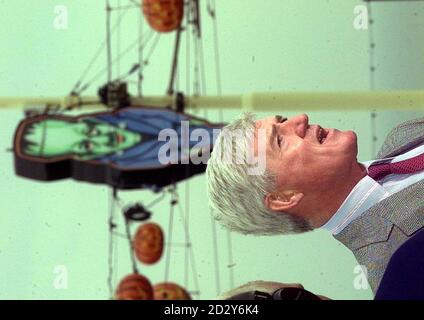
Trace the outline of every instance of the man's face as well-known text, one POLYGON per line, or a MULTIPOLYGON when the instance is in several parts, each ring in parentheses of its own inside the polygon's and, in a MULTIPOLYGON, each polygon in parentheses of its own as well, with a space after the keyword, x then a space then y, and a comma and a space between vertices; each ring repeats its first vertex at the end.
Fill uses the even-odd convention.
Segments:
POLYGON ((51 119, 36 123, 32 129, 32 132, 25 137, 28 141, 33 142, 28 147, 27 153, 44 157, 50 157, 68 155, 74 155, 78 158, 87 160, 101 156, 115 153, 129 148, 140 142, 140 134, 123 129, 101 121, 84 119, 78 122, 70 122, 62 120, 55 120, 51 119))
MULTIPOLYGON (((322 128, 318 125, 309 124, 309 119, 305 113, 288 119, 278 116, 261 119, 256 122, 256 129, 263 129, 266 133, 266 168, 277 176, 277 188, 295 190, 305 193, 314 192, 318 189, 329 191, 340 182, 344 177, 348 177, 353 166, 357 161, 357 137, 353 131, 341 131, 336 129, 322 128)), ((261 136, 256 133, 256 137, 261 136)))

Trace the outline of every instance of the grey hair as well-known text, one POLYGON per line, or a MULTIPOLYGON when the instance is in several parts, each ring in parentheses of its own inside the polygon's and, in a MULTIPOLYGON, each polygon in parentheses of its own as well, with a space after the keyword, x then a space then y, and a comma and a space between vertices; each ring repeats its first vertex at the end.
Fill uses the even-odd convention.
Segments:
POLYGON ((244 234, 267 235, 299 233, 312 230, 311 225, 306 221, 285 213, 272 211, 265 206, 264 201, 266 195, 276 189, 276 176, 267 169, 263 170, 260 174, 250 175, 248 171, 249 167, 246 157, 253 150, 252 144, 255 133, 255 116, 250 113, 244 113, 240 118, 225 126, 216 139, 214 149, 208 162, 206 171, 207 179, 207 191, 209 199, 209 204, 213 217, 228 229, 244 234), (242 161, 223 161, 223 157, 231 156, 233 160, 237 148, 244 154, 242 161), (230 132, 243 132, 237 136, 237 147, 234 149, 234 144, 230 132), (227 147, 230 142, 230 148, 227 147))

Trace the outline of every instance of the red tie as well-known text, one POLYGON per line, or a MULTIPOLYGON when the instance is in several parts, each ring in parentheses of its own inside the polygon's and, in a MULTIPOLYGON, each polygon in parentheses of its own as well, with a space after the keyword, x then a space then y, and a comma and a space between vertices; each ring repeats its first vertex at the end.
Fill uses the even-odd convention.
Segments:
POLYGON ((419 155, 412 158, 394 163, 385 163, 375 164, 371 165, 368 169, 368 175, 375 180, 379 180, 383 178, 389 174, 407 174, 414 173, 419 171, 424 170, 424 153, 419 155))

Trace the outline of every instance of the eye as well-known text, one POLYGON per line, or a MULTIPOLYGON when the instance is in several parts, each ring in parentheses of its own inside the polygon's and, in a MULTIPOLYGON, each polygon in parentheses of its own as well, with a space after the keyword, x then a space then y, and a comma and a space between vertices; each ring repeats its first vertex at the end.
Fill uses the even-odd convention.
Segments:
POLYGON ((286 117, 283 117, 279 115, 276 115, 275 118, 277 123, 282 123, 288 120, 286 117))
POLYGON ((88 140, 85 140, 81 142, 81 148, 84 150, 88 151, 92 151, 93 147, 94 147, 93 143, 88 140))
POLYGON ((89 136, 94 136, 99 134, 99 130, 95 127, 93 127, 95 126, 91 127, 87 130, 86 134, 89 136))

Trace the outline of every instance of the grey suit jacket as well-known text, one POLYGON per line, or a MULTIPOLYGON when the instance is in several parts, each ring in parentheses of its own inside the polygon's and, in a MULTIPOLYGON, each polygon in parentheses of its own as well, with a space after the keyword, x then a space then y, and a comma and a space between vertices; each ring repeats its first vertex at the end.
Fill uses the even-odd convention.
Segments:
MULTIPOLYGON (((368 272, 368 281, 375 294, 390 258, 399 246, 420 229, 424 227, 424 179, 383 200, 368 210, 358 218, 354 220, 341 232, 334 237, 341 242, 353 252, 358 262, 366 267, 368 272)), ((391 157, 405 152, 424 142, 424 117, 400 124, 389 133, 381 149, 378 153, 377 158, 391 157)))

